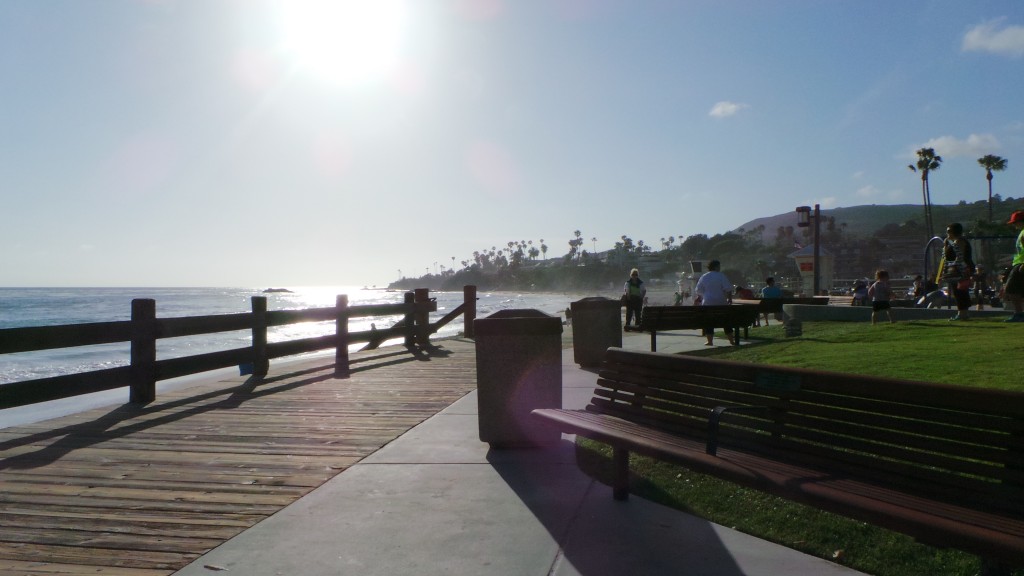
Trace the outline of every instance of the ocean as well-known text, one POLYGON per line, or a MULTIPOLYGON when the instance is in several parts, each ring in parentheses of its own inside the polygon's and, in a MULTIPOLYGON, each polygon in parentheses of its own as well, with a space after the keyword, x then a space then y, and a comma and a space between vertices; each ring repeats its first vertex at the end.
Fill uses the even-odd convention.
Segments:
MULTIPOLYGON (((373 304, 402 303, 404 292, 346 286, 330 287, 289 287, 290 292, 263 293, 262 289, 246 288, 0 288, 0 329, 6 328, 130 320, 131 299, 150 298, 155 299, 158 318, 225 314, 251 311, 251 296, 267 296, 269 310, 281 310, 332 307, 338 294, 347 294, 350 306, 373 304)), ((129 344, 112 344, 0 355, 0 384, 122 366, 129 364, 129 344)), ((482 292, 478 292, 477 317, 485 317, 502 309, 535 309, 564 318, 563 311, 584 294, 545 293, 482 292)), ((248 346, 252 340, 249 330, 189 337, 158 340, 157 359, 165 359, 248 346)), ((270 328, 267 340, 275 342, 334 333, 333 322, 313 322, 270 328)), ((436 321, 462 303, 463 296, 461 292, 430 292, 437 302, 437 312, 431 314, 431 322, 436 321)), ((379 328, 388 327, 400 320, 400 316, 352 319, 350 331, 368 330, 372 322, 379 328)), ((463 331, 462 316, 440 330, 434 337, 454 336, 463 331)))

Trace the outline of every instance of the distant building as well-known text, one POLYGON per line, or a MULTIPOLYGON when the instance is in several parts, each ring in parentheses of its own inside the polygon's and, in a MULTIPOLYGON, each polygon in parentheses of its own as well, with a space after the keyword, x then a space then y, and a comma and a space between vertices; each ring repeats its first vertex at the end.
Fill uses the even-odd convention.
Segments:
MULTIPOLYGON (((814 282, 814 245, 808 245, 788 255, 794 259, 798 271, 802 280, 804 293, 809 293, 813 290, 814 282)), ((823 247, 819 246, 819 289, 827 291, 832 290, 834 274, 833 256, 823 247)))

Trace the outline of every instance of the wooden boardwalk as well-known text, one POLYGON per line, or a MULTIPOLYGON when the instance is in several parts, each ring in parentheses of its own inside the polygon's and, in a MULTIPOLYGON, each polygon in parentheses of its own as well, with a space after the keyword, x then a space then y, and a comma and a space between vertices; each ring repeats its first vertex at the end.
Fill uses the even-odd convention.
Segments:
POLYGON ((159 395, 154 403, 141 408, 128 405, 98 409, 30 425, 0 429, 0 575, 73 575, 154 576, 171 574, 194 559, 289 504, 477 387, 474 343, 466 340, 443 340, 430 355, 414 355, 402 347, 352 354, 353 372, 349 379, 333 379, 333 357, 293 362, 275 369, 260 383, 237 376, 159 395))

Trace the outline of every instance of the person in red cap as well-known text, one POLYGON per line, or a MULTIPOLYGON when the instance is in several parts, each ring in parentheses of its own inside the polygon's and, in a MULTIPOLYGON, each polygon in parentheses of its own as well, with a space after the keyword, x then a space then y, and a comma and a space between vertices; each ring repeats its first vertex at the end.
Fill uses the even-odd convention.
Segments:
POLYGON ((1004 289, 1004 296, 1014 307, 1014 315, 1007 319, 1006 322, 1024 322, 1024 210, 1013 212, 1008 223, 1016 228, 1019 232, 1015 245, 1016 250, 1009 273, 1006 279, 1004 289))

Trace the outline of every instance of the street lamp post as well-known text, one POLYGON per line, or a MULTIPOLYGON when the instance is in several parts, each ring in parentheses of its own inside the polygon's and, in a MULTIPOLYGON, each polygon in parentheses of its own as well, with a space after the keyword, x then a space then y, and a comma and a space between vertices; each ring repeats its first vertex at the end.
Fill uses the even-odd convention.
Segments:
POLYGON ((808 227, 812 218, 814 227, 813 234, 813 296, 818 296, 820 291, 820 206, 815 204, 813 210, 813 217, 809 206, 800 206, 796 208, 799 227, 808 227))

